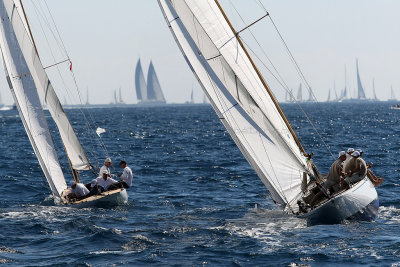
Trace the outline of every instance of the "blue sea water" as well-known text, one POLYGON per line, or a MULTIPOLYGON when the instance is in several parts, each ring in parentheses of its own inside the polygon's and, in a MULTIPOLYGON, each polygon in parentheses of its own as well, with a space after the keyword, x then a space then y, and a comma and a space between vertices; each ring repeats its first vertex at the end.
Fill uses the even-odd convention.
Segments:
MULTIPOLYGON (((89 122, 108 131, 101 137, 115 163, 124 158, 134 171, 134 185, 129 191, 129 204, 117 207, 78 209, 54 205, 35 156, 16 111, 0 111, 0 242, 0 264, 11 266, 141 266, 334 266, 400 266, 400 241, 399 130, 400 110, 391 110, 389 103, 366 103, 362 104, 331 103, 302 105, 334 154, 349 147, 364 149, 367 162, 374 161, 374 172, 386 179, 378 189, 381 207, 376 222, 351 222, 339 225, 320 225, 308 227, 304 220, 286 215, 275 206, 266 189, 230 138, 210 106, 194 105, 90 109, 89 122)), ((329 151, 296 106, 287 104, 282 107, 308 151, 315 154, 314 159, 321 172, 327 172, 332 160, 329 151)), ((93 164, 100 164, 106 156, 99 143, 85 128, 80 110, 66 110, 93 164)), ((71 177, 60 140, 55 137, 61 162, 68 181, 71 177)), ((93 177, 88 173, 81 176, 85 182, 93 177)))

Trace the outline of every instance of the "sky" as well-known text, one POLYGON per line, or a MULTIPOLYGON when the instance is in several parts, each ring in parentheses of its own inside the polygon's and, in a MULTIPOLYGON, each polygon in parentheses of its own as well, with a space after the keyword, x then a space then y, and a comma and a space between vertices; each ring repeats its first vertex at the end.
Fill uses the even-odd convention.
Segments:
MULTIPOLYGON (((152 60, 167 102, 172 103, 182 103, 189 100, 193 87, 196 102, 202 102, 203 94, 200 86, 184 60, 166 24, 156 0, 46 0, 71 60, 83 102, 86 102, 86 91, 88 91, 90 104, 103 104, 113 102, 113 91, 121 88, 123 100, 127 103, 137 103, 134 82, 134 73, 137 60, 141 59, 145 77, 150 61, 152 60)), ((337 93, 344 88, 345 65, 347 70, 348 86, 353 92, 356 86, 355 61, 358 57, 362 82, 368 98, 372 96, 372 81, 374 78, 377 97, 385 101, 389 97, 391 85, 400 98, 400 77, 399 73, 400 51, 400 18, 397 13, 400 8, 400 0, 337 0, 333 1, 319 0, 287 0, 283 1, 271 0, 260 0, 271 16, 300 67, 318 100, 324 101, 335 82, 337 93)), ((296 91, 301 81, 285 51, 280 40, 269 19, 264 19, 250 28, 261 45, 260 55, 263 49, 278 68, 288 86, 296 91)), ((237 30, 262 16, 265 12, 255 0, 220 0, 237 30), (244 23, 240 20, 235 11, 235 7, 244 18, 244 23)), ((23 0, 43 64, 47 66, 65 59, 62 55, 52 59, 44 37, 52 34, 43 35, 38 18, 39 2, 44 6, 44 0, 23 0)), ((65 89, 56 74, 55 69, 51 68, 47 70, 61 102, 77 103, 77 99, 73 97, 75 89, 65 89)), ((12 100, 4 75, 0 75, 0 92, 4 103, 11 104, 12 100)), ((260 67, 279 100, 283 100, 285 94, 283 89, 276 86, 268 71, 260 67)), ((249 43, 253 42, 248 30, 241 35, 249 43)), ((65 63, 57 66, 64 72, 68 72, 69 65, 65 63)), ((262 62, 256 60, 256 64, 262 66, 262 62)), ((0 74, 4 71, 1 63, 0 74)))

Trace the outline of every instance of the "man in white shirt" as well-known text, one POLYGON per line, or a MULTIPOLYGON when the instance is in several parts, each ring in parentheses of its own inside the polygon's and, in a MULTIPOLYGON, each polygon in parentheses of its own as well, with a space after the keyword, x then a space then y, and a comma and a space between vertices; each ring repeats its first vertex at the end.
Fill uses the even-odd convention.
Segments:
POLYGON ((121 168, 123 168, 123 172, 121 176, 120 174, 120 182, 124 188, 128 188, 132 186, 133 174, 131 168, 127 166, 127 165, 126 161, 121 161, 119 165, 120 165, 121 168))
POLYGON ((99 173, 101 177, 103 172, 103 171, 107 171, 108 173, 108 177, 112 178, 111 177, 111 174, 110 169, 109 169, 112 163, 111 159, 110 158, 106 158, 106 159, 103 166, 101 167, 99 173))
POLYGON ((79 199, 85 198, 89 193, 89 191, 84 184, 80 183, 75 183, 77 182, 73 181, 71 183, 71 189, 70 198, 74 198, 79 199))
POLYGON ((102 176, 99 176, 97 179, 96 177, 97 185, 103 189, 102 191, 105 191, 114 189, 118 188, 118 186, 115 188, 114 184, 118 184, 119 183, 115 180, 109 177, 109 174, 107 170, 105 170, 102 172, 102 176))

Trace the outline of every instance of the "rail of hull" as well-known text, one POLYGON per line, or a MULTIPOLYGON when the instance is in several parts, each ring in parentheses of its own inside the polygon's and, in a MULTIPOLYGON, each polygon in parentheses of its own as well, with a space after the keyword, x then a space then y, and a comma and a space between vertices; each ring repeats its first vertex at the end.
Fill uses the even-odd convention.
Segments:
POLYGON ((65 202, 66 205, 70 205, 70 206, 79 208, 93 206, 110 206, 123 204, 127 203, 128 199, 128 195, 126 190, 124 189, 115 189, 117 190, 113 190, 104 192, 99 195, 92 196, 84 199, 72 202, 65 202))
POLYGON ((324 201, 315 208, 308 212, 298 216, 301 218, 307 219, 308 225, 325 224, 334 224, 341 223, 346 220, 350 220, 372 221, 377 217, 379 206, 379 201, 377 193, 374 186, 366 176, 364 179, 354 185, 349 189, 338 194, 328 200, 324 201))

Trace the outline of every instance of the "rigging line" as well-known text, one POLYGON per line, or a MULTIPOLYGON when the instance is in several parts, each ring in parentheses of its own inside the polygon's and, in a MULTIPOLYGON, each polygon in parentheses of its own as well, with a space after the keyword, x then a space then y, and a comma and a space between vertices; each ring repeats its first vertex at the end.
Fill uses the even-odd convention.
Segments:
MULTIPOLYGON (((249 31, 255 40, 274 69, 277 73, 280 78, 283 82, 284 85, 285 83, 286 89, 282 84, 269 69, 261 59, 257 55, 246 42, 242 39, 246 44, 246 45, 252 52, 257 58, 271 74, 281 85, 289 94, 294 100, 294 101, 299 107, 307 118, 307 119, 313 127, 319 137, 334 159, 336 159, 332 153, 330 147, 326 143, 320 134, 319 131, 312 122, 309 116, 301 106, 296 100, 281 76, 277 70, 274 65, 266 54, 264 49, 263 49, 258 41, 255 37, 250 28, 249 31)), ((300 76, 306 83, 308 87, 309 92, 311 92, 314 98, 314 102, 318 104, 319 109, 322 110, 320 106, 318 101, 315 102, 316 98, 312 91, 310 86, 304 76, 299 67, 282 36, 278 30, 270 15, 269 17, 273 24, 280 37, 282 42, 283 42, 290 57, 292 62, 294 63, 297 68, 296 69, 300 76)), ((242 17, 231 1, 230 2, 234 8, 236 12, 242 20, 244 24, 245 23, 242 17)), ((269 14, 266 9, 259 0, 258 0, 267 14, 269 14)), ((322 131, 324 134, 326 132, 322 131)))
POLYGON ((43 68, 45 69, 50 68, 63 63, 70 61, 70 59, 65 59, 67 60, 64 60, 60 62, 55 63, 55 64, 50 65, 46 67, 43 68))
MULTIPOLYGON (((256 42, 263 53, 263 54, 271 65, 279 78, 279 80, 272 71, 264 64, 263 64, 264 66, 282 87, 285 91, 289 93, 289 94, 293 99, 294 97, 294 96, 287 85, 277 69, 265 51, 265 50, 261 45, 251 30, 250 28, 249 31, 253 38, 256 42)), ((242 21, 245 26, 246 24, 246 23, 241 15, 234 5, 231 0, 230 1, 230 3, 233 8, 242 21)), ((264 62, 256 55, 261 62, 263 63, 264 62)), ((247 44, 246 44, 249 48, 251 47, 247 44)), ((267 15, 269 15, 269 14, 266 10, 267 15)), ((245 42, 244 38, 243 41, 245 42)), ((255 54, 254 51, 253 54, 255 54)))
MULTIPOLYGON (((55 27, 58 34, 58 37, 64 49, 64 51, 68 58, 70 58, 63 42, 53 18, 49 9, 46 2, 45 2, 49 13, 52 19, 54 27, 55 27)), ((91 133, 92 128, 89 121, 86 116, 82 109, 83 108, 78 107, 81 112, 85 120, 85 124, 89 133, 91 133)), ((81 96, 77 82, 73 71, 71 69, 73 79, 75 84, 79 100, 82 105, 83 105, 82 99, 81 96)), ((107 149, 105 145, 102 140, 100 140, 101 146, 105 152, 107 156, 109 158, 109 154, 107 149)), ((64 80, 58 67, 57 67, 60 77, 66 89, 68 88, 66 85, 65 80, 64 80)), ((91 112, 86 109, 91 119, 93 124, 95 125, 94 119, 93 118, 91 112)), ((54 39, 57 40, 57 39, 53 32, 50 28, 50 24, 48 22, 48 26, 53 35, 54 39)), ((43 33, 47 41, 47 38, 41 23, 39 22, 42 28, 43 33)), ((53 56, 54 61, 56 60, 55 59, 51 49, 51 47, 48 41, 47 42, 53 56)), ((32 3, 35 7, 35 9, 37 9, 36 4, 32 3)), ((95 157, 98 162, 98 159, 95 155, 95 157)), ((44 17, 46 21, 45 16, 41 16, 44 17)), ((69 91, 68 89, 67 92, 69 91)))
MULTIPOLYGON (((38 20, 40 26, 50 51, 54 61, 56 61, 53 51, 50 45, 49 41, 45 32, 42 24, 40 20, 38 20)), ((64 79, 58 66, 56 66, 59 76, 66 90, 67 94, 69 94, 69 90, 67 85, 66 84, 64 79)), ((39 18, 39 11, 34 3, 32 3, 35 8, 35 12, 39 18)), ((91 151, 88 152, 98 161, 98 159, 96 155, 91 151)), ((89 131, 90 131, 90 127, 86 122, 86 126, 88 130, 89 131)), ((70 163, 69 157, 68 159, 69 163, 70 163)), ((93 147, 92 145, 92 149, 93 151, 93 147)), ((87 120, 86 121, 87 123, 87 120)), ((68 158, 68 155, 67 156, 68 158)))

